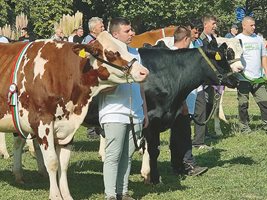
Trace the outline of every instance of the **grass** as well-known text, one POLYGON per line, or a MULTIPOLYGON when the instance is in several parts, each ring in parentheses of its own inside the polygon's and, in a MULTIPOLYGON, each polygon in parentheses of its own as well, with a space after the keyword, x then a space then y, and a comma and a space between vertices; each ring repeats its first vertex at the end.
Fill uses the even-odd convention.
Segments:
MULTIPOLYGON (((229 120, 229 124, 222 123, 224 136, 216 139, 211 139, 206 142, 215 148, 211 151, 194 149, 194 154, 199 165, 209 167, 208 172, 201 176, 197 177, 180 177, 172 174, 170 166, 170 156, 168 146, 169 130, 161 134, 161 152, 158 160, 159 164, 159 169, 163 183, 156 185, 144 185, 140 176, 141 158, 137 153, 134 156, 129 188, 131 193, 136 199, 149 200, 211 200, 215 199, 222 200, 262 200, 267 199, 267 136, 265 132, 257 130, 260 124, 259 109, 251 97, 249 112, 251 115, 251 126, 254 130, 252 134, 243 135, 238 132, 237 103, 235 92, 226 92, 224 99, 224 110, 226 115, 229 120)), ((75 135, 74 150, 72 154, 68 173, 69 185, 72 195, 75 200, 93 199, 104 199, 103 189, 102 168, 102 164, 98 157, 98 140, 89 141, 85 133, 87 128, 81 126, 75 135)), ((47 178, 40 177, 36 172, 37 166, 34 158, 30 156, 29 152, 25 152, 22 159, 23 161, 26 185, 18 185, 14 183, 14 178, 11 172, 12 158, 7 160, 0 159, 0 200, 16 199, 25 200, 48 199, 49 193, 49 183, 47 178)), ((7 136, 9 152, 12 152, 12 133, 7 136)), ((210 131, 212 133, 212 120, 209 125, 210 131)))

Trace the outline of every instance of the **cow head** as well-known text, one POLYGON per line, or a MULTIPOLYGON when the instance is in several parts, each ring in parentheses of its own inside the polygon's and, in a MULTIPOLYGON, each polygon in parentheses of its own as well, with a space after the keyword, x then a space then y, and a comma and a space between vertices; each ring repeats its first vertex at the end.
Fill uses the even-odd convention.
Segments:
POLYGON ((226 58, 230 65, 233 72, 239 72, 243 70, 243 67, 241 61, 241 57, 243 52, 241 39, 240 40, 236 38, 224 38, 220 37, 216 39, 216 40, 219 46, 223 45, 224 43, 228 46, 227 47, 225 51, 226 58))
POLYGON ((234 53, 233 50, 228 47, 226 43, 224 43, 218 47, 211 44, 205 50, 206 55, 209 57, 212 63, 215 67, 216 68, 215 72, 220 81, 220 84, 224 85, 228 87, 232 88, 236 87, 237 81, 232 75, 233 75, 233 70, 231 65, 230 67, 230 63, 227 59, 227 57, 232 59, 234 57, 234 53))
POLYGON ((116 39, 111 36, 108 32, 105 31, 99 34, 95 42, 86 45, 80 44, 74 45, 73 50, 76 54, 78 54, 82 57, 90 59, 90 63, 93 68, 97 70, 101 70, 100 82, 113 82, 117 83, 134 82, 140 82, 144 81, 149 73, 149 71, 132 57, 132 56, 127 50, 127 46, 123 43, 116 39))

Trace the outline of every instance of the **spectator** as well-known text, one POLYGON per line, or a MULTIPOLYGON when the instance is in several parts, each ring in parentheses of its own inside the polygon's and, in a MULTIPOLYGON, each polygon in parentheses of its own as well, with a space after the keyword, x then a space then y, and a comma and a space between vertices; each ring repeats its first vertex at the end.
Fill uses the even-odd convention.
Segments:
POLYGON ((0 43, 9 43, 9 40, 4 36, 0 35, 0 43))
POLYGON ((267 69, 267 61, 265 45, 262 37, 259 36, 254 33, 255 29, 255 20, 251 17, 247 16, 242 20, 242 25, 243 31, 235 37, 242 40, 243 54, 241 61, 244 68, 243 73, 245 80, 241 80, 237 88, 238 96, 238 107, 240 122, 240 131, 243 133, 250 133, 251 129, 249 126, 249 117, 248 113, 249 101, 249 93, 251 93, 260 109, 261 113, 261 118, 263 122, 263 129, 267 132, 267 92, 265 88, 265 81, 264 79, 261 81, 263 75, 262 72, 262 66, 266 75, 267 69))
MULTIPOLYGON (((195 111, 194 116, 196 120, 200 122, 204 122, 206 120, 212 109, 213 104, 214 90, 212 86, 203 86, 198 88, 197 98, 196 100, 195 111)), ((207 48, 210 43, 217 47, 218 45, 215 38, 213 34, 214 34, 217 27, 217 18, 211 15, 205 15, 202 20, 203 24, 203 31, 201 35, 200 36, 200 40, 201 38, 203 44, 203 48, 207 48)), ((201 126, 195 123, 194 128, 195 126, 195 133, 193 141, 193 147, 199 148, 202 149, 202 148, 211 149, 211 147, 207 146, 204 141, 205 141, 205 135, 208 135, 208 130, 207 125, 205 125, 201 126)))
POLYGON ((55 34, 50 38, 57 41, 63 41, 64 36, 63 32, 61 28, 57 28, 55 31, 55 34))
MULTIPOLYGON (((199 175, 207 171, 208 167, 201 167, 197 165, 195 159, 192 154, 192 147, 191 132, 190 119, 188 109, 189 104, 184 102, 183 106, 182 111, 175 120, 174 124, 171 128, 170 146, 171 156, 171 164, 173 169, 175 173, 181 174, 185 173, 189 175, 199 175)), ((197 37, 195 31, 198 31, 198 28, 191 25, 192 29, 185 27, 179 27, 175 30, 174 35, 174 45, 171 49, 188 48, 191 42, 192 44, 192 40, 191 36, 194 32, 194 42, 197 37)), ((196 95, 194 90, 192 96, 187 96, 191 98, 190 103, 193 104, 195 103, 195 97, 196 95)), ((191 108, 191 114, 194 114, 194 108, 191 108)))
MULTIPOLYGON (((143 123, 145 128, 148 124, 147 109, 143 87, 138 83, 125 83, 117 86, 114 91, 101 93, 99 99, 99 116, 100 124, 104 129, 106 141, 105 152, 106 157, 104 161, 103 172, 105 192, 105 198, 111 200, 115 199, 134 200, 128 193, 128 185, 131 166, 132 156, 135 150, 133 135, 129 118, 131 112, 133 116, 134 129, 137 137, 140 137, 142 130, 142 125, 143 123)), ((133 35, 130 22, 124 18, 113 18, 110 23, 110 32, 114 38, 119 40, 127 45, 131 42, 133 35)), ((136 49, 128 47, 129 52, 140 61, 140 57, 136 49)))
POLYGON ((71 34, 68 38, 69 43, 70 42, 73 42, 73 38, 77 33, 77 29, 74 29, 71 34))
POLYGON ((238 31, 238 26, 235 24, 234 23, 231 27, 230 32, 225 35, 225 38, 233 38, 237 35, 238 31))
POLYGON ((33 36, 28 33, 28 29, 29 28, 25 27, 21 29, 21 37, 19 37, 19 41, 29 42, 34 41, 34 40, 33 36))
POLYGON ((104 26, 103 21, 101 18, 97 17, 93 17, 89 20, 88 24, 89 30, 89 34, 84 38, 82 43, 85 44, 87 44, 95 40, 98 34, 105 30, 104 26))
POLYGON ((83 34, 84 32, 82 27, 79 27, 77 30, 77 32, 75 36, 74 34, 73 41, 74 43, 78 43, 81 44, 83 40, 83 34))

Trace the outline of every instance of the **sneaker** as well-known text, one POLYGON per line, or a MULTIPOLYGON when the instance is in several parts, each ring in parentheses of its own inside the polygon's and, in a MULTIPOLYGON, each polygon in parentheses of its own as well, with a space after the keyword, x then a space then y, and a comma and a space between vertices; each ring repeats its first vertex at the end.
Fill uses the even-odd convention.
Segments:
POLYGON ((240 132, 243 134, 247 134, 252 132, 251 128, 247 125, 242 124, 241 126, 240 124, 240 132))
POLYGON ((191 176, 198 176, 206 172, 207 172, 208 168, 209 167, 206 167, 194 166, 192 169, 188 170, 188 175, 191 176))
POLYGON ((204 173, 208 170, 208 167, 201 167, 196 165, 192 165, 188 163, 184 163, 185 167, 186 172, 187 170, 187 175, 192 176, 196 176, 200 175, 204 173))
POLYGON ((192 145, 193 147, 200 150, 203 149, 209 150, 209 151, 213 149, 214 148, 204 144, 198 144, 200 145, 192 145))

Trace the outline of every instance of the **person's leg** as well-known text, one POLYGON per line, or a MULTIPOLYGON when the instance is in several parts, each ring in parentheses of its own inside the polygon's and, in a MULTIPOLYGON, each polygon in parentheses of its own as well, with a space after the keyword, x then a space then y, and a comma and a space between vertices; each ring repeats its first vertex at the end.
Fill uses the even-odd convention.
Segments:
POLYGON ((257 84, 255 85, 254 85, 252 90, 252 94, 256 102, 260 109, 262 121, 263 121, 263 129, 266 130, 267 130, 267 92, 264 84, 257 84))
MULTIPOLYGON (((116 185, 118 195, 128 195, 128 189, 129 177, 131 168, 131 164, 133 153, 135 152, 135 148, 136 148, 134 143, 132 131, 131 126, 129 123, 127 126, 127 130, 125 138, 123 145, 123 149, 120 162, 119 165, 117 180, 117 187, 116 185)), ((142 129, 142 124, 134 124, 134 129, 136 136, 137 140, 138 139, 141 137, 142 129)), ((130 197, 126 197, 129 199, 130 199, 130 197)))
POLYGON ((240 125, 241 132, 250 132, 249 121, 248 109, 249 105, 249 93, 251 90, 251 85, 250 83, 245 81, 241 81, 238 86, 237 88, 238 98, 237 96, 238 102, 238 109, 239 113, 240 125))
POLYGON ((106 138, 105 153, 105 158, 103 168, 103 173, 105 192, 106 198, 115 197, 116 197, 116 186, 118 174, 122 172, 118 171, 119 164, 123 150, 124 143, 127 131, 127 124, 117 123, 107 123, 103 126, 105 133, 106 138))
MULTIPOLYGON (((200 122, 204 122, 206 119, 206 106, 205 93, 203 90, 198 92, 196 102, 195 108, 195 112, 194 116, 197 121, 200 122)), ((194 128, 194 134, 193 145, 197 145, 204 144, 205 135, 206 131, 206 125, 201 126, 195 123, 194 128)))

